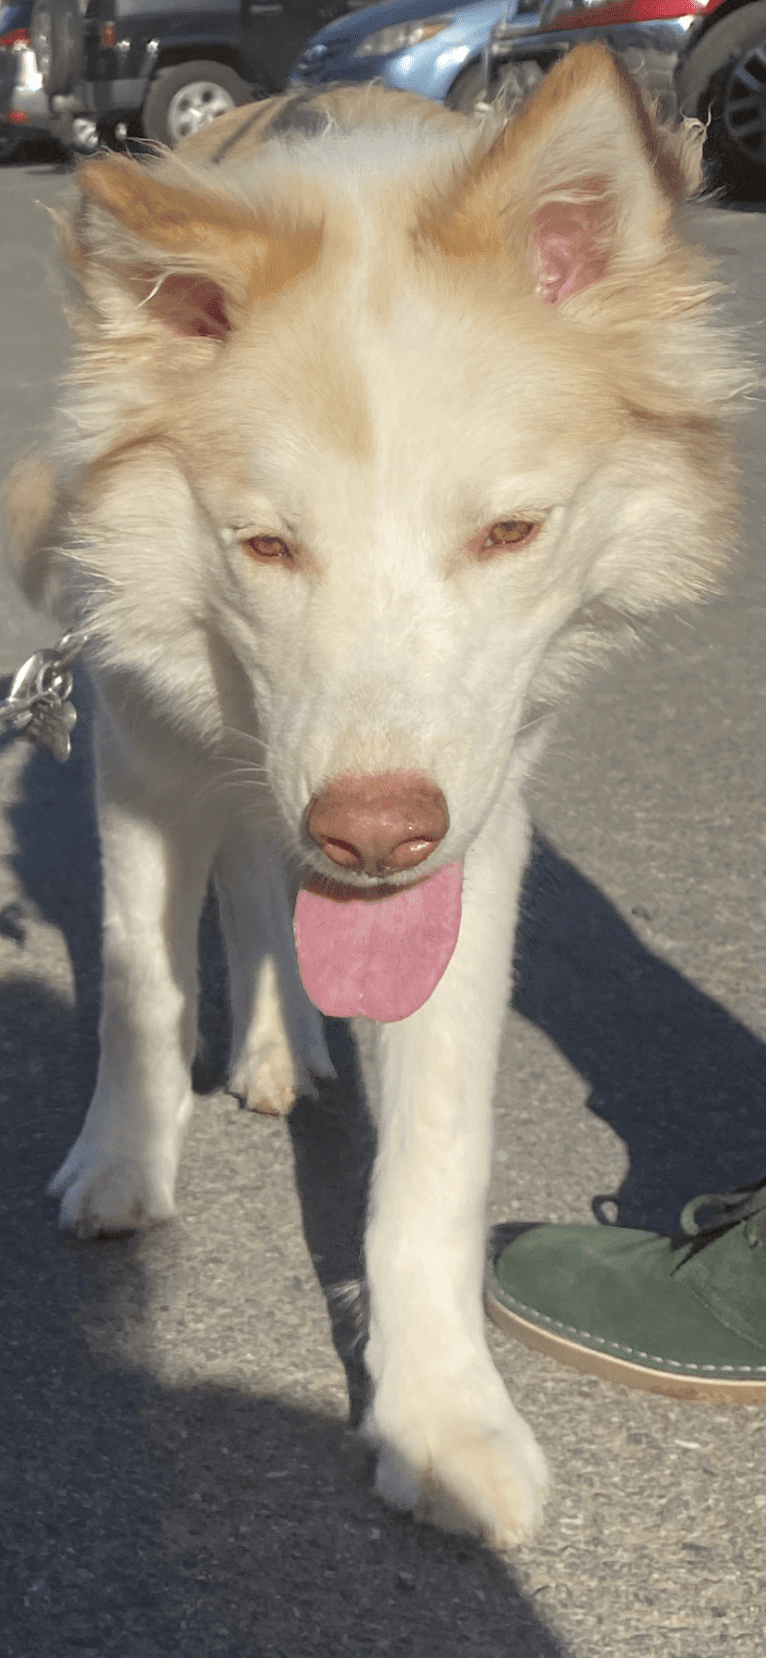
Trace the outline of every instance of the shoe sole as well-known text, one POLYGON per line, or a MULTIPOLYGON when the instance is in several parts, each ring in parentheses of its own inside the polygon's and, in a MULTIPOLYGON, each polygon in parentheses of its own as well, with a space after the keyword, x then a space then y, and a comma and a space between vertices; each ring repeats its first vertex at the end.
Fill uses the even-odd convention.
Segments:
POLYGON ((766 1374, 762 1380, 738 1380, 716 1376, 711 1378, 650 1368, 582 1345, 540 1327, 510 1310, 494 1296, 490 1287, 485 1286, 485 1298, 488 1314, 499 1327, 529 1347, 546 1354, 567 1367, 642 1391, 676 1398, 747 1404, 763 1403, 766 1399, 766 1374))

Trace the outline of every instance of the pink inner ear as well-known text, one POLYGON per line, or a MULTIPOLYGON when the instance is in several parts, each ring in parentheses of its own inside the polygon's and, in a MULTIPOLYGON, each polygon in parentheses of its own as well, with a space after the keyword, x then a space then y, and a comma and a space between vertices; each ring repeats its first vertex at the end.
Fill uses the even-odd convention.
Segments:
POLYGON ((176 273, 166 277, 150 300, 151 308, 175 334, 187 337, 223 339, 231 329, 226 313, 224 293, 214 281, 195 276, 176 273))
POLYGON ((604 240, 610 217, 610 201, 602 199, 579 202, 549 202, 538 213, 534 222, 534 241, 539 294, 549 304, 558 304, 589 287, 606 273, 610 257, 604 240))

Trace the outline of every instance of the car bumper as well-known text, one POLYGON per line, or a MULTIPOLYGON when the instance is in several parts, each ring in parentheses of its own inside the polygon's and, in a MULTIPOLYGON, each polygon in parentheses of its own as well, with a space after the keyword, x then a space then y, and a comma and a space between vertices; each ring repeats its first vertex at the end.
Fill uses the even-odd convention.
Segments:
POLYGON ((503 65, 533 58, 545 67, 576 46, 596 40, 610 47, 652 96, 659 96, 671 90, 678 61, 691 29, 699 20, 699 13, 689 15, 647 22, 631 22, 573 30, 550 30, 529 34, 520 33, 505 39, 496 31, 489 49, 490 93, 496 91, 502 82, 503 65))
POLYGON ((395 60, 391 55, 377 57, 367 56, 357 59, 351 56, 331 54, 305 69, 297 63, 286 84, 288 89, 295 89, 305 85, 318 85, 332 83, 354 84, 382 78, 389 82, 389 73, 395 60))

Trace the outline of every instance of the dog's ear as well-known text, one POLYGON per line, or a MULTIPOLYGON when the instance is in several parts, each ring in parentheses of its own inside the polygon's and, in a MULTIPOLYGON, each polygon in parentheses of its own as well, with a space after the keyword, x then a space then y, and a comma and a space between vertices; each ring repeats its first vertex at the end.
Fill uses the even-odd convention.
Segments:
POLYGON ((321 248, 321 223, 295 220, 277 225, 261 218, 243 201, 209 186, 171 158, 163 162, 163 178, 150 168, 124 158, 107 155, 82 164, 78 171, 82 205, 66 237, 68 255, 96 307, 123 332, 126 315, 115 316, 114 287, 130 298, 136 311, 145 310, 181 336, 223 340, 249 305, 266 301, 312 266, 321 248))
POLYGON ((0 498, 5 531, 4 548, 6 561, 13 576, 31 604, 55 617, 62 593, 63 561, 57 549, 62 511, 60 486, 51 466, 39 454, 31 454, 15 463, 5 481, 0 498))
POLYGON ((628 275, 662 257, 665 234, 674 203, 700 186, 702 134, 686 129, 673 134, 657 126, 631 76, 604 46, 578 47, 548 73, 537 93, 499 133, 489 149, 468 164, 449 197, 432 210, 420 227, 448 253, 464 256, 479 252, 520 262, 542 300, 557 305, 610 276, 628 275))

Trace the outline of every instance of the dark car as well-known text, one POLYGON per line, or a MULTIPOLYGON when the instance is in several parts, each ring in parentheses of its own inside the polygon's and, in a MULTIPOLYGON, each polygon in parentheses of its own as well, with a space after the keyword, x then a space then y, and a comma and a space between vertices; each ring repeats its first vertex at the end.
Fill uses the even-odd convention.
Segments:
POLYGON ((173 145, 225 110, 282 89, 293 62, 310 35, 325 22, 350 9, 343 0, 200 0, 90 0, 84 21, 82 62, 86 104, 102 131, 120 123, 146 137, 173 145))
POLYGON ((357 7, 352 0, 34 0, 30 31, 51 130, 64 140, 86 148, 102 139, 142 137, 173 145, 224 111, 282 89, 295 59, 310 36, 325 23, 357 7))

